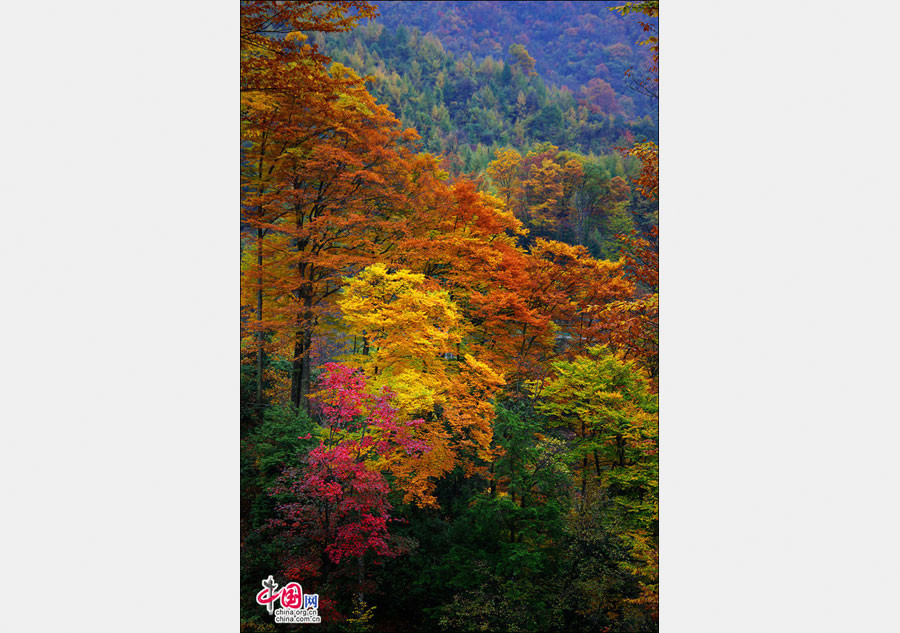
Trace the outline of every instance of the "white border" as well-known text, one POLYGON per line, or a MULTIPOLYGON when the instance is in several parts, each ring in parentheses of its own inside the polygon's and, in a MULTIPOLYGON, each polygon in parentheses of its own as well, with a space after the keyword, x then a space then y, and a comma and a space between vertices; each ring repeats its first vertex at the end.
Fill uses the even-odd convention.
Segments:
POLYGON ((3 436, 0 440, 0 482, 3 492, 1 627, 4 631, 216 632, 236 630, 239 618, 238 323, 238 4, 180 1, 136 3, 91 0, 76 2, 9 3, 3 7, 3 82, 2 257, 4 308, 3 436))
POLYGON ((708 0, 662 3, 661 201, 661 630, 665 633, 849 632, 896 629, 898 584, 897 441, 898 263, 900 216, 896 197, 898 136, 895 44, 891 33, 900 12, 894 2, 851 4, 836 1, 726 2, 708 0))

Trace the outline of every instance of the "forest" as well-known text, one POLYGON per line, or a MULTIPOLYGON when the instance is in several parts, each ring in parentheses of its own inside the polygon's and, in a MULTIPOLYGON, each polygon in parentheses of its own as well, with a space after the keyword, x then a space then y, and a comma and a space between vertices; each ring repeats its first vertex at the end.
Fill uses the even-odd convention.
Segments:
POLYGON ((297 630, 309 624, 276 623, 264 583, 270 576, 281 590, 281 607, 295 606, 290 586, 311 597, 326 631, 605 631, 612 633, 658 631, 659 545, 658 2, 373 2, 368 1, 241 2, 240 369, 241 632, 297 630))

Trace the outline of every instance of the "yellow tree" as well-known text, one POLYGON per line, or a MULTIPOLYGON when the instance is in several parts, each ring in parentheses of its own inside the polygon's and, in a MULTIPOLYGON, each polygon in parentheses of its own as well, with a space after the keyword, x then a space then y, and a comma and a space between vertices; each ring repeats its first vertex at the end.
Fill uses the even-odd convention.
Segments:
POLYGON ((423 275, 403 270, 390 272, 384 264, 373 264, 348 280, 338 302, 345 324, 354 338, 354 349, 347 359, 348 364, 360 366, 370 378, 374 388, 389 388, 395 395, 394 403, 405 419, 421 418, 425 421, 417 429, 417 437, 431 447, 427 453, 392 463, 392 471, 404 484, 407 500, 426 505, 434 504, 433 480, 460 464, 472 471, 475 459, 489 460, 492 436, 491 423, 493 416, 492 397, 503 384, 503 378, 487 364, 479 361, 466 351, 465 339, 469 326, 447 292, 423 275))
POLYGON ((505 201, 506 208, 509 208, 512 196, 518 185, 520 178, 520 169, 521 155, 515 149, 503 148, 497 152, 495 160, 490 163, 487 170, 488 175, 496 186, 498 191, 505 201))
POLYGON ((524 46, 520 44, 511 44, 508 50, 510 57, 514 60, 513 67, 518 69, 524 74, 528 76, 537 75, 535 68, 535 61, 524 46))

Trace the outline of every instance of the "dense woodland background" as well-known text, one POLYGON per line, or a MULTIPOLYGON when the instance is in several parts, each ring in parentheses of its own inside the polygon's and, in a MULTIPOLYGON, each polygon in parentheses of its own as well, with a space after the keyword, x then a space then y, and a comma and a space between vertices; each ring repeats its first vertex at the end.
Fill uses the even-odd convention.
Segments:
POLYGON ((241 4, 241 292, 241 629, 273 632, 277 626, 254 598, 268 575, 319 594, 325 630, 654 631, 658 625, 658 293, 657 2, 326 2, 286 3, 246 2, 241 4))

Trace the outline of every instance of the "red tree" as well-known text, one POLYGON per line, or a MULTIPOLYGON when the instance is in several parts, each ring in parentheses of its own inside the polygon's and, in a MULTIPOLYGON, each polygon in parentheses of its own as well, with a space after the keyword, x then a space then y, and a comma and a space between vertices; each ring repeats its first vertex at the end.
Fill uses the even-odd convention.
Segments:
POLYGON ((291 499, 278 507, 280 517, 271 524, 288 543, 299 546, 299 551, 287 556, 284 561, 286 578, 297 581, 326 583, 333 579, 357 574, 360 600, 366 587, 364 561, 397 556, 405 550, 404 545, 389 533, 392 506, 388 498, 390 487, 380 469, 394 454, 417 455, 427 450, 427 446, 413 437, 412 430, 423 421, 400 422, 390 402, 393 394, 387 390, 376 396, 366 392, 366 376, 357 370, 337 363, 328 363, 314 395, 323 426, 321 443, 308 454, 302 467, 287 470, 281 484, 273 488, 272 494, 291 499), (353 559, 358 562, 355 570, 345 563, 353 559))

